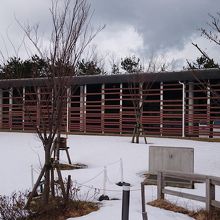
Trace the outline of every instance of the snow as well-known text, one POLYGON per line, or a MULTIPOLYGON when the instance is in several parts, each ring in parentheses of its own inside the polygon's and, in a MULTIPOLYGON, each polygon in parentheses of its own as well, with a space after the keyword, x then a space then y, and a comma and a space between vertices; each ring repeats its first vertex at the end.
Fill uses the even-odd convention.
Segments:
MULTIPOLYGON (((120 162, 120 158, 122 158, 123 166, 124 181, 131 183, 130 214, 130 220, 142 220, 141 207, 140 182, 144 180, 140 175, 148 170, 148 151, 150 145, 185 147, 193 147, 195 151, 195 173, 220 176, 220 159, 219 161, 220 150, 219 143, 165 138, 148 138, 149 144, 144 144, 144 140, 139 144, 134 144, 130 143, 131 137, 101 136, 73 135, 69 135, 68 140, 68 145, 70 148, 70 155, 73 163, 82 163, 88 165, 88 169, 82 169, 62 172, 64 176, 70 174, 77 185, 81 184, 81 198, 88 198, 93 195, 94 188, 101 189, 99 195, 103 193, 104 166, 107 171, 107 177, 106 194, 112 199, 119 199, 117 200, 103 201, 99 210, 82 217, 71 219, 82 220, 121 220, 121 206, 122 188, 114 184, 121 181, 120 162)), ((0 146, 1 150, 0 159, 0 172, 1 176, 0 189, 0 194, 10 195, 14 191, 29 189, 31 188, 31 164, 38 172, 40 167, 40 160, 43 164, 43 150, 40 142, 35 134, 0 132, 0 146)), ((146 205, 149 220, 156 220, 161 219, 166 220, 175 219, 182 220, 193 219, 188 216, 164 210, 146 205)), ((166 196, 166 198, 175 203, 193 210, 204 208, 206 204, 190 200, 172 196, 166 196)), ((196 184, 194 189, 185 189, 171 188, 184 192, 189 192, 198 195, 205 195, 205 188, 204 184, 196 184)), ((146 202, 156 199, 156 186, 146 186, 146 202)), ((216 199, 220 200, 220 189, 217 187, 216 199)), ((61 156, 62 161, 68 161, 64 152, 61 156)), ((35 180, 37 179, 37 171, 34 175, 35 180)))

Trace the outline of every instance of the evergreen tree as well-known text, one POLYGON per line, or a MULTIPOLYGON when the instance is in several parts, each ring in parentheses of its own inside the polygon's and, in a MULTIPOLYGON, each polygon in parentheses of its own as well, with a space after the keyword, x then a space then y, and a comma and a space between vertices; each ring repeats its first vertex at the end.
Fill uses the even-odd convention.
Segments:
POLYGON ((115 75, 115 74, 119 74, 120 72, 119 71, 119 67, 115 64, 113 64, 112 67, 111 73, 115 75))
POLYGON ((142 68, 140 64, 140 59, 135 57, 136 56, 131 56, 133 57, 125 57, 125 58, 121 60, 121 68, 124 70, 129 73, 133 73, 138 72, 142 70, 142 68))
POLYGON ((207 56, 201 55, 201 57, 198 57, 195 62, 189 63, 191 62, 187 61, 188 62, 188 66, 187 69, 200 69, 215 68, 219 68, 219 65, 218 64, 213 61, 215 60, 205 57, 207 56))
POLYGON ((77 75, 99 75, 103 73, 102 69, 99 66, 98 68, 97 62, 93 61, 85 61, 83 58, 79 63, 78 61, 77 75))
POLYGON ((12 79, 25 78, 42 77, 46 75, 46 71, 48 71, 48 62, 40 58, 36 55, 34 55, 29 59, 24 61, 17 57, 12 57, 7 60, 1 67, 0 65, 0 78, 3 79, 12 79))

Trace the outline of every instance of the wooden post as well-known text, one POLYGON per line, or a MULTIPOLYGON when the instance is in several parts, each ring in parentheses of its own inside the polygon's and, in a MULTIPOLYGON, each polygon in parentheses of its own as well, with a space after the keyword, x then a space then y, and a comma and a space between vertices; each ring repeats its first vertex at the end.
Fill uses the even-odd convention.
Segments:
POLYGON ((9 129, 12 130, 12 113, 13 99, 13 88, 10 88, 9 91, 9 129))
POLYGON ((54 199, 55 195, 55 191, 54 184, 55 186, 54 173, 54 167, 52 167, 51 170, 51 194, 54 199))
POLYGON ((157 175, 157 199, 164 199, 164 195, 163 191, 164 185, 164 181, 162 172, 159 171, 157 175))
POLYGON ((87 125, 86 121, 87 117, 86 116, 87 111, 86 110, 86 106, 87 102, 86 104, 87 100, 87 86, 85 83, 84 87, 84 91, 83 96, 84 94, 83 98, 84 96, 83 103, 83 126, 84 124, 83 129, 84 133, 86 133, 86 123, 87 125))
POLYGON ((22 129, 24 132, 25 128, 25 87, 23 87, 22 90, 22 129))
POLYGON ((189 82, 188 99, 188 132, 189 136, 192 136, 194 133, 193 129, 194 123, 194 118, 193 120, 194 116, 194 86, 193 82, 189 82))
MULTIPOLYGON (((144 106, 143 101, 144 103, 143 94, 143 83, 139 83, 139 93, 140 97, 139 102, 139 115, 140 121, 139 119, 140 127, 140 128, 143 127, 143 104, 144 106)), ((145 136, 145 134, 142 128, 141 133, 141 134, 145 136)))
POLYGON ((105 128, 104 130, 105 123, 104 119, 105 111, 105 84, 102 84, 101 93, 101 129, 103 135, 104 133, 105 128))
POLYGON ((71 101, 71 87, 68 87, 67 90, 66 107, 67 108, 66 111, 66 134, 70 133, 69 132, 70 115, 70 109, 71 105, 70 107, 71 101))
POLYGON ((207 118, 208 132, 208 136, 211 137, 212 137, 211 126, 212 126, 211 123, 210 116, 211 106, 210 108, 211 102, 211 95, 210 82, 208 82, 207 85, 207 118))
POLYGON ((215 184, 214 186, 211 182, 211 180, 212 179, 208 178, 206 180, 206 209, 209 213, 211 211, 212 207, 211 203, 213 199, 214 201, 215 199, 215 184))
POLYGON ((66 194, 66 201, 67 203, 69 199, 69 195, 71 186, 71 175, 68 175, 67 187, 66 194))
POLYGON ((145 190, 144 186, 145 186, 143 182, 141 184, 141 193, 142 207, 142 216, 143 220, 148 220, 146 209, 145 204, 145 190))
POLYGON ((179 80, 179 84, 183 85, 182 86, 182 136, 184 139, 185 135, 185 114, 186 106, 185 108, 186 99, 186 95, 185 91, 187 89, 185 89, 186 87, 184 82, 180 82, 179 80))
POLYGON ((122 101, 123 97, 122 98, 123 89, 123 85, 124 84, 120 83, 120 114, 119 112, 120 116, 119 122, 121 124, 119 125, 120 127, 120 136, 122 133, 122 120, 123 122, 122 117, 122 109, 123 105, 122 107, 123 103, 123 99, 122 101))
POLYGON ((161 82, 160 85, 160 136, 163 136, 163 82, 161 82))
POLYGON ((38 187, 40 184, 40 182, 45 172, 45 165, 44 165, 38 178, 34 186, 34 187, 31 192, 28 198, 27 203, 26 202, 25 208, 28 208, 30 204, 30 202, 31 202, 33 198, 36 193, 36 191, 38 187))
POLYGON ((3 119, 2 121, 3 117, 3 89, 0 89, 0 127, 2 130, 3 126, 2 127, 3 124, 3 119))
POLYGON ((65 152, 66 150, 66 152, 69 164, 72 164, 70 156, 68 150, 67 146, 65 152))
POLYGON ((37 126, 40 126, 41 122, 40 120, 41 114, 40 116, 41 112, 41 91, 40 87, 37 87, 37 122, 36 120, 37 126))
POLYGON ((84 130, 84 87, 82 86, 80 86, 80 132, 83 132, 84 130))
POLYGON ((65 187, 63 181, 60 169, 59 168, 59 164, 56 164, 56 172, 57 170, 58 179, 61 189, 64 199, 66 196, 65 187))

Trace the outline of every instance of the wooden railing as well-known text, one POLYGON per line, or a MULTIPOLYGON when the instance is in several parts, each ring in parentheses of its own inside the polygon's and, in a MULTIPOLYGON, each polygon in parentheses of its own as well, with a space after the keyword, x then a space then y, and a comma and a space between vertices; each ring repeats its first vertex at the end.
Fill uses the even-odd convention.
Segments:
MULTIPOLYGON (((203 202, 206 204, 206 209, 209 213, 214 207, 220 208, 220 202, 215 200, 215 187, 216 185, 220 186, 220 177, 203 175, 190 173, 186 173, 169 171, 159 171, 157 177, 157 198, 160 199, 164 199, 164 195, 167 194, 198 201, 203 202), (173 178, 177 179, 197 182, 206 184, 205 195, 206 196, 200 196, 192 194, 177 191, 166 189, 165 188, 165 177, 173 178)), ((142 210, 142 219, 144 220, 148 220, 148 218, 145 205, 145 190, 146 182, 142 182, 141 184, 141 188, 142 210)))
POLYGON ((220 208, 220 202, 215 200, 215 191, 216 185, 220 186, 220 177, 210 176, 197 174, 187 173, 178 172, 166 171, 159 171, 157 177, 157 198, 160 199, 164 199, 164 195, 167 194, 176 196, 189 199, 198 201, 203 202, 206 204, 206 209, 208 212, 214 207, 220 208), (173 178, 177 178, 183 180, 191 181, 195 182, 204 183, 206 184, 205 192, 205 196, 193 195, 193 194, 176 191, 168 189, 165 189, 165 178, 167 178, 168 177, 173 178))

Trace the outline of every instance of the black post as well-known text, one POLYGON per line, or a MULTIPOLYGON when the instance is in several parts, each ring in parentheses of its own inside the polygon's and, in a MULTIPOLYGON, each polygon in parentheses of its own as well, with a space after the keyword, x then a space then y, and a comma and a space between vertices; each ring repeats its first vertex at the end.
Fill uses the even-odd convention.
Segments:
POLYGON ((70 198, 69 197, 71 185, 71 175, 68 175, 67 187, 66 192, 66 202, 67 204, 70 198))
POLYGON ((144 182, 142 182, 141 185, 141 192, 142 206, 142 216, 143 220, 148 220, 147 214, 145 206, 145 190, 144 185, 145 187, 144 182))
POLYGON ((122 203, 122 220, 129 220, 129 209, 130 193, 130 185, 129 183, 125 183, 123 186, 123 190, 122 203))

